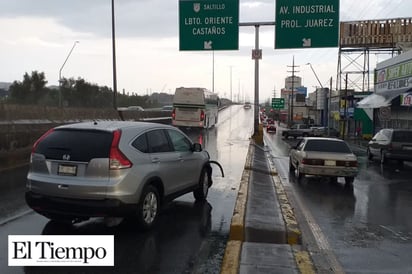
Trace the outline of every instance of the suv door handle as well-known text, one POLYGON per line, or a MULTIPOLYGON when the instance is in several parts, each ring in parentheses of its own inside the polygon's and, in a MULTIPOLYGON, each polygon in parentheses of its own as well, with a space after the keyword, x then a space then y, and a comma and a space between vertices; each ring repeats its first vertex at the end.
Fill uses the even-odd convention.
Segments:
POLYGON ((152 163, 159 163, 160 161, 160 159, 156 157, 157 158, 152 158, 152 163))

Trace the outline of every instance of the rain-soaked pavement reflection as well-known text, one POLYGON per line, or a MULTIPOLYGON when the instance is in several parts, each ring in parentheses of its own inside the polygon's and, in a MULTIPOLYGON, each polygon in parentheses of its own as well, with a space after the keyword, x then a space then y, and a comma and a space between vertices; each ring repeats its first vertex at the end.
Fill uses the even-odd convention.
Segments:
MULTIPOLYGON (((7 235, 35 235, 44 234, 83 235, 106 234, 115 235, 115 267, 88 267, 84 268, 54 267, 7 267, 7 245, 1 245, 0 250, 0 273, 219 273, 227 240, 237 192, 246 157, 253 128, 253 110, 244 110, 242 106, 233 106, 220 112, 217 127, 202 132, 190 130, 186 132, 193 141, 201 143, 210 154, 212 160, 217 160, 223 167, 225 175, 222 179, 219 168, 213 165, 213 185, 209 192, 207 203, 199 204, 194 202, 193 194, 189 193, 166 205, 161 212, 156 228, 148 232, 141 232, 133 221, 125 220, 118 225, 109 227, 105 219, 97 218, 71 226, 63 225, 49 221, 45 218, 33 212, 0 225, 0 242, 7 243, 7 235)), ((13 185, 16 180, 20 186, 8 200, 12 201, 14 196, 23 210, 27 210, 24 201, 24 189, 27 169, 20 171, 7 180, 13 185)), ((17 206, 3 208, 0 200, 2 212, 11 216, 16 213, 17 206)))
MULTIPOLYGON (((399 164, 395 162, 382 166, 378 161, 368 161, 364 153, 356 151, 360 165, 360 172, 352 185, 347 185, 340 177, 337 183, 324 178, 314 177, 307 177, 299 184, 293 174, 288 173, 288 155, 272 156, 283 181, 291 186, 294 194, 303 208, 303 212, 309 212, 305 217, 308 223, 315 222, 320 231, 315 231, 314 235, 321 236, 322 240, 316 239, 318 247, 313 249, 313 257, 322 256, 329 253, 325 248, 330 248, 346 273, 412 273, 412 265, 410 261, 410 255, 412 251, 412 223, 410 212, 412 212, 412 186, 411 182, 412 170, 412 163, 399 164)), ((326 270, 327 266, 321 267, 322 270, 326 270)), ((324 263, 320 257, 319 262, 324 263)))

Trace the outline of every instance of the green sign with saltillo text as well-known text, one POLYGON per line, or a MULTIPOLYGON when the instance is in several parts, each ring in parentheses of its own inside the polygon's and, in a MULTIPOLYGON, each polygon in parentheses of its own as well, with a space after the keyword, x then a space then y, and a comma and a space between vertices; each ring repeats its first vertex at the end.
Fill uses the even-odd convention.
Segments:
POLYGON ((275 49, 304 48, 337 47, 339 43, 339 0, 276 0, 276 10, 275 43, 275 49))
POLYGON ((284 109, 285 105, 285 99, 283 98, 272 98, 272 108, 275 109, 284 109))
POLYGON ((239 0, 179 0, 179 48, 181 51, 188 50, 238 50, 239 30, 239 0))

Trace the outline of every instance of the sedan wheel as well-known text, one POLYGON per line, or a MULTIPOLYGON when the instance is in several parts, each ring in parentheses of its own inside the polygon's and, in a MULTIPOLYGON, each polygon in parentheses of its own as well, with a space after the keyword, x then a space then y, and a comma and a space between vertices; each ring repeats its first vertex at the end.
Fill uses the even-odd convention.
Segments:
POLYGON ((369 148, 367 148, 367 156, 368 160, 372 160, 373 158, 373 154, 371 153, 369 148))
POLYGON ((300 172, 299 166, 296 166, 296 176, 299 182, 300 181, 305 177, 305 174, 300 172))
POLYGON ((348 184, 352 184, 354 181, 354 177, 345 177, 345 183, 348 184))
POLYGON ((142 229, 146 230, 152 227, 157 219, 159 206, 159 196, 156 188, 151 185, 147 185, 144 189, 142 193, 142 198, 138 206, 138 210, 137 215, 139 224, 142 229))
POLYGON ((294 173, 295 171, 295 167, 293 165, 291 157, 289 160, 289 171, 290 173, 294 173))
POLYGON ((381 152, 381 156, 380 160, 381 164, 385 164, 387 161, 385 154, 385 152, 383 149, 381 152))

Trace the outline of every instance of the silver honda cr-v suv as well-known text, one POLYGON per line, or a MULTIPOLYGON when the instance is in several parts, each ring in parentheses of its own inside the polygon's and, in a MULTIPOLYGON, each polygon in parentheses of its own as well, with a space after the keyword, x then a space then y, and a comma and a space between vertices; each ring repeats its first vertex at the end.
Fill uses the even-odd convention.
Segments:
POLYGON ((135 217, 143 229, 149 229, 155 223, 162 203, 192 191, 196 200, 205 200, 212 182, 212 172, 207 151, 203 150, 200 144, 194 143, 180 130, 171 126, 153 123, 116 121, 97 121, 80 123, 61 126, 51 129, 36 141, 33 147, 30 160, 30 167, 27 178, 26 202, 33 210, 53 220, 77 222, 92 217, 102 216, 135 217))

